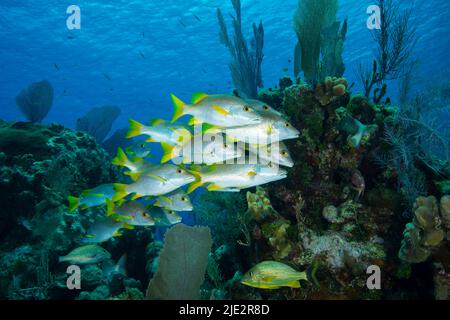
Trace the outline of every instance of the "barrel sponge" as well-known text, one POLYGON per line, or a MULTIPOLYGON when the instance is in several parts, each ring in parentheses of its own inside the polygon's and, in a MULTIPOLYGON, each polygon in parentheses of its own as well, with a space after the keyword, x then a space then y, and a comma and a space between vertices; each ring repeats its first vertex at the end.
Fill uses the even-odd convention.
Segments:
POLYGON ((165 237, 165 243, 160 255, 156 274, 150 281, 146 295, 149 300, 200 300, 200 288, 203 283, 208 262, 208 257, 211 250, 212 243, 212 239, 209 227, 190 227, 183 224, 178 224, 169 230, 165 237))
POLYGON ((77 131, 85 132, 96 138, 97 142, 99 143, 103 142, 109 133, 115 120, 120 116, 121 110, 116 106, 105 106, 101 107, 96 107, 91 109, 86 115, 81 118, 77 119, 76 127, 77 131))
POLYGON ((21 112, 24 114, 28 121, 35 123, 41 122, 48 114, 51 108, 53 103, 54 91, 49 81, 44 80, 39 82, 33 83, 24 89, 17 95, 16 99, 16 103, 21 112))

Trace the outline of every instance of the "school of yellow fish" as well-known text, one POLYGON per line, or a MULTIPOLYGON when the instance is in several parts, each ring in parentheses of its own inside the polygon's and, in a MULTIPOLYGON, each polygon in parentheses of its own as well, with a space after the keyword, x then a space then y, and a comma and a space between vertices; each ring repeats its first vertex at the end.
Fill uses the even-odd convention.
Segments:
POLYGON ((125 168, 125 174, 130 177, 130 184, 105 184, 84 192, 78 197, 69 196, 69 208, 71 212, 104 205, 107 209, 107 215, 89 227, 88 233, 82 238, 85 243, 100 243, 121 235, 121 230, 125 228, 132 229, 136 226, 168 226, 181 222, 181 217, 176 213, 182 211, 193 211, 193 205, 188 195, 200 186, 210 191, 235 192, 282 179, 287 176, 287 171, 280 166, 292 167, 293 163, 286 145, 281 141, 297 138, 299 133, 281 114, 266 104, 256 100, 245 100, 229 95, 210 95, 199 93, 193 95, 191 104, 186 104, 172 94, 175 112, 171 121, 155 119, 146 125, 130 119, 130 128, 126 138, 145 136, 146 140, 135 148, 119 149, 117 155, 113 160, 113 164, 125 168), (160 163, 153 163, 148 160, 152 155, 148 143, 161 143, 163 154, 160 163), (175 123, 183 115, 192 116, 187 126, 175 123))

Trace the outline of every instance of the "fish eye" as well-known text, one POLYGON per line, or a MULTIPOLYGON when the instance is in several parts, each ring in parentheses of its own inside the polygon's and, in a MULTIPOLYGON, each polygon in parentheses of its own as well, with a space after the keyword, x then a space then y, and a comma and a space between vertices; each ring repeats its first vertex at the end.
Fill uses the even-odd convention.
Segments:
POLYGON ((187 201, 186 197, 182 197, 181 200, 183 201, 187 201))
POLYGON ((266 105, 264 105, 263 108, 264 110, 268 110, 270 108, 266 105))
POLYGON ((269 168, 273 168, 273 164, 271 161, 268 165, 269 168))
POLYGON ((290 127, 290 125, 287 121, 285 124, 286 127, 290 127))
POLYGON ((145 144, 141 144, 141 148, 144 148, 145 146, 145 144))
POLYGON ((288 152, 285 150, 284 150, 280 153, 284 156, 287 156, 288 152))
POLYGON ((249 112, 251 110, 249 106, 244 106, 244 110, 245 112, 249 112))
POLYGON ((177 169, 177 173, 182 174, 183 172, 183 170, 181 169, 177 169))
POLYGON ((228 148, 228 144, 225 143, 223 146, 225 147, 223 148, 228 148))

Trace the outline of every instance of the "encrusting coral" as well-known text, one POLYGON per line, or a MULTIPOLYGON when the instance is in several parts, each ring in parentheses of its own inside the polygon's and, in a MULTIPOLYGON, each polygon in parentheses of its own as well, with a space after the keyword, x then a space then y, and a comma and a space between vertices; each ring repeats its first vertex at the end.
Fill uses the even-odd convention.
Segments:
POLYGON ((407 224, 404 233, 404 238, 399 253, 399 258, 411 263, 417 263, 422 262, 428 259, 432 253, 432 250, 440 245, 446 236, 444 229, 446 226, 443 222, 448 216, 448 196, 444 196, 441 201, 442 207, 440 207, 437 199, 433 196, 421 197, 417 198, 414 208, 414 217, 412 222, 407 224))

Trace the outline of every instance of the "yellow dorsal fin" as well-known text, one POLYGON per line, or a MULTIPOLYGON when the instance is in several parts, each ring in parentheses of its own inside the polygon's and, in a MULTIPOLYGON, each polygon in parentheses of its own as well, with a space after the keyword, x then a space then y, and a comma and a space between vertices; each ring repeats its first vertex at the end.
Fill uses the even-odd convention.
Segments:
POLYGON ((212 105, 211 107, 217 112, 222 115, 228 115, 231 113, 229 112, 220 106, 218 105, 212 105))
POLYGON ((115 231, 113 235, 114 237, 118 237, 122 236, 122 233, 120 231, 116 231, 116 233, 115 231))
POLYGON ((135 229, 133 228, 135 227, 127 223, 124 223, 122 224, 123 228, 131 230, 135 229))
POLYGON ((131 199, 132 201, 133 199, 133 201, 143 197, 143 195, 137 194, 137 193, 133 195, 131 199))
POLYGON ((196 93, 195 92, 192 96, 192 100, 191 101, 194 105, 199 103, 208 97, 208 95, 204 93, 200 92, 196 93))
POLYGON ((193 117, 189 120, 188 125, 192 126, 202 124, 202 123, 203 122, 198 119, 194 117, 193 117))

